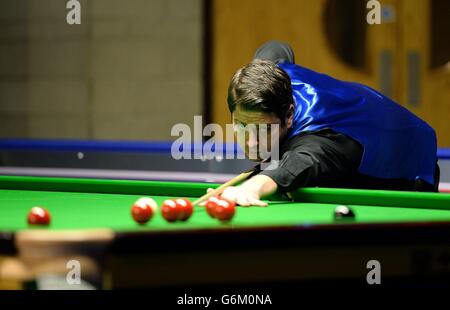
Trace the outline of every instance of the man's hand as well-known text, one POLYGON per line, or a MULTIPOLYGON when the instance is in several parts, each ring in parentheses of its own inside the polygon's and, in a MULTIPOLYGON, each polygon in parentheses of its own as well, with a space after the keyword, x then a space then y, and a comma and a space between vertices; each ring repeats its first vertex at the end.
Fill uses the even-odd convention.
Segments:
POLYGON ((238 186, 232 186, 227 188, 222 192, 221 197, 227 200, 234 202, 239 205, 244 206, 259 206, 264 207, 268 204, 260 200, 262 198, 271 194, 275 192, 277 188, 277 184, 269 177, 264 175, 256 175, 238 186))

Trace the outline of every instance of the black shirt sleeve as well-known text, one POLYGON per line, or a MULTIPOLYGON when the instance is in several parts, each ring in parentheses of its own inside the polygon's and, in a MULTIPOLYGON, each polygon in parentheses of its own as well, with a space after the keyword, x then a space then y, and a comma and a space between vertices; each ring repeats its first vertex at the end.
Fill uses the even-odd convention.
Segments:
POLYGON ((264 170, 259 173, 270 177, 277 183, 279 192, 288 192, 300 187, 321 186, 325 184, 333 184, 335 181, 356 173, 362 157, 363 149, 359 143, 352 139, 342 134, 337 133, 330 129, 320 130, 321 131, 310 132, 295 136, 289 139, 282 144, 280 150, 280 158, 278 168, 271 170, 264 170))
POLYGON ((293 137, 282 143, 280 150, 280 159, 278 167, 273 170, 258 170, 254 172, 271 177, 278 184, 278 192, 285 193, 301 187, 313 187, 318 186, 323 187, 369 189, 437 192, 439 183, 439 168, 436 164, 435 184, 429 184, 419 179, 414 181, 403 179, 385 179, 372 177, 359 173, 358 169, 363 155, 363 148, 361 144, 347 136, 336 132, 330 129, 326 129, 318 131, 308 132, 293 137))

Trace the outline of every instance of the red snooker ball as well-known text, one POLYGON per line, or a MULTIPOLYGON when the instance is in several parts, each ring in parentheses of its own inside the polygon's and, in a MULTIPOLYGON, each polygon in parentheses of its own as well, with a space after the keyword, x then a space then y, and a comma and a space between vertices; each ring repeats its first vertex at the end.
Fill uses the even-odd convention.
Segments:
POLYGON ((162 215, 166 221, 171 222, 173 222, 177 220, 180 212, 179 213, 180 209, 177 206, 176 202, 173 200, 165 200, 162 205, 161 207, 161 211, 162 215))
POLYGON ((33 207, 28 214, 27 220, 28 224, 35 225, 49 225, 50 221, 50 213, 45 209, 41 207, 33 207))
POLYGON ((235 203, 222 199, 220 199, 214 211, 214 213, 215 217, 221 221, 229 221, 234 217, 236 209, 235 204, 235 203))
POLYGON ((149 203, 147 203, 144 199, 140 199, 134 203, 131 209, 131 214, 133 218, 136 222, 140 224, 144 224, 148 222, 153 216, 155 208, 149 203))
POLYGON ((191 202, 187 199, 183 198, 180 198, 175 200, 176 205, 178 209, 179 214, 178 216, 178 220, 185 221, 190 218, 193 212, 193 207, 191 202))
POLYGON ((207 212, 210 217, 215 218, 215 214, 214 213, 218 203, 221 200, 216 197, 210 197, 206 202, 205 207, 207 212))

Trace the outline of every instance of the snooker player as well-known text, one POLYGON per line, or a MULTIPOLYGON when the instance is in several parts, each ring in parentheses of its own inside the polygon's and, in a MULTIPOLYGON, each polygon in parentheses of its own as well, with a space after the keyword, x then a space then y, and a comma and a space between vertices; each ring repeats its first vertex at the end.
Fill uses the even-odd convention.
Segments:
MULTIPOLYGON (((286 193, 301 187, 323 187, 426 191, 437 191, 439 180, 439 168, 437 164, 437 144, 435 132, 428 124, 398 104, 370 87, 357 83, 341 81, 295 64, 293 51, 288 44, 271 40, 258 49, 252 62, 239 69, 232 78, 228 92, 228 105, 236 131, 248 125, 278 124, 279 158, 277 169, 261 170, 239 186, 230 186, 223 191, 222 197, 243 206, 267 206, 261 199, 275 192, 286 193)), ((258 157, 258 134, 249 134, 244 142, 239 143, 246 155, 255 154, 258 162, 266 159, 258 157)))

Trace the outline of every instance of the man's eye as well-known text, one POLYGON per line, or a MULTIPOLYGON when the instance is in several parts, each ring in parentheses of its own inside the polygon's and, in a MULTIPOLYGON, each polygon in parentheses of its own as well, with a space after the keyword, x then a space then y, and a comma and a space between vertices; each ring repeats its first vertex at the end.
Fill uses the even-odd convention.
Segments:
POLYGON ((242 124, 238 123, 239 124, 235 124, 235 128, 238 130, 244 130, 245 128, 246 127, 242 124))
POLYGON ((260 128, 259 126, 259 131, 262 133, 267 133, 269 130, 268 126, 264 125, 263 124, 260 128))

